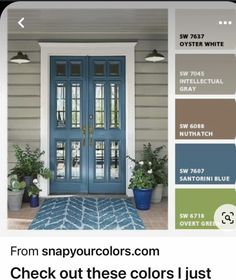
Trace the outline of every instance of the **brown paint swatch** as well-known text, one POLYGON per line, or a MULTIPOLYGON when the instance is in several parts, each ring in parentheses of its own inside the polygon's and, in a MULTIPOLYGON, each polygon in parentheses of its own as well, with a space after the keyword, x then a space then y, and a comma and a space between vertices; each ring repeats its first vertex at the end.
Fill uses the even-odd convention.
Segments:
POLYGON ((234 139, 236 135, 236 104, 235 100, 219 99, 220 100, 200 99, 180 99, 176 101, 176 139, 234 139))

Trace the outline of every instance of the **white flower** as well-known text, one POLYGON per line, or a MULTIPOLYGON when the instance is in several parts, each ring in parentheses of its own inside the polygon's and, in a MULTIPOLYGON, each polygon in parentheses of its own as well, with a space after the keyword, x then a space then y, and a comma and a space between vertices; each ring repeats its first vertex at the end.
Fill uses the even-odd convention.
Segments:
POLYGON ((36 186, 38 184, 38 180, 36 179, 34 179, 33 182, 36 186))
POLYGON ((151 167, 152 164, 153 163, 149 161, 148 163, 151 167))
POLYGON ((143 161, 139 161, 139 163, 141 166, 145 164, 144 163, 143 161))
POLYGON ((147 171, 148 174, 152 174, 153 173, 152 169, 151 169, 147 171))

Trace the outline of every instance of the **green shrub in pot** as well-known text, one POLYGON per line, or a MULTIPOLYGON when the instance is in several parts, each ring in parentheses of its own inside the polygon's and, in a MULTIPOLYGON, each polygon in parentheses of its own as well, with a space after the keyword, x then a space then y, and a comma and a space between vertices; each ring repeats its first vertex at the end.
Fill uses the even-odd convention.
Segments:
POLYGON ((167 185, 168 180, 167 167, 168 156, 164 153, 165 146, 163 145, 156 148, 152 148, 152 146, 149 142, 146 146, 146 144, 143 145, 143 149, 142 154, 145 163, 146 163, 145 167, 147 171, 151 163, 153 174, 155 178, 155 182, 156 184, 160 184, 167 185))
POLYGON ((23 200, 24 202, 28 202, 29 201, 28 190, 29 186, 33 184, 33 179, 38 178, 38 176, 41 176, 46 179, 51 179, 52 177, 52 173, 50 169, 45 167, 44 161, 40 158, 44 155, 45 152, 37 148, 33 150, 28 144, 23 148, 22 148, 18 145, 13 145, 14 153, 15 151, 16 162, 15 166, 10 170, 9 176, 14 175, 16 175, 19 181, 20 181, 24 180, 26 183, 26 187, 23 200))
POLYGON ((45 168, 44 163, 45 162, 41 160, 42 155, 46 152, 42 151, 41 151, 37 148, 34 150, 27 144, 24 149, 22 148, 18 145, 13 145, 13 147, 15 154, 16 160, 16 164, 10 171, 9 175, 17 175, 18 180, 22 180, 27 176, 34 178, 35 178, 39 175, 46 179, 50 179, 52 177, 52 173, 49 168, 45 168))
MULTIPOLYGON (((165 146, 163 145, 156 148, 152 148, 152 146, 149 142, 146 146, 144 143, 143 148, 142 155, 145 162, 148 162, 149 166, 151 164, 155 181, 155 187, 153 191, 152 197, 152 201, 153 203, 157 203, 161 202, 162 198, 163 191, 163 187, 166 187, 168 183, 168 170, 167 166, 168 158, 166 154, 165 153, 165 146)), ((146 164, 145 169, 146 167, 146 170, 150 167, 146 164)))
POLYGON ((147 171, 145 167, 147 163, 146 163, 142 160, 137 162, 135 160, 128 156, 128 157, 132 162, 134 164, 129 184, 129 188, 134 190, 133 191, 136 208, 142 210, 148 210, 150 207, 150 205, 152 193, 153 188, 155 184, 155 180, 152 169, 151 165, 150 163, 149 168, 147 171))
POLYGON ((146 170, 144 161, 141 161, 137 162, 129 157, 133 162, 135 162, 135 165, 133 169, 131 178, 130 179, 129 188, 132 189, 136 188, 143 189, 151 189, 154 187, 155 181, 155 180, 151 166, 150 165, 148 170, 146 170))

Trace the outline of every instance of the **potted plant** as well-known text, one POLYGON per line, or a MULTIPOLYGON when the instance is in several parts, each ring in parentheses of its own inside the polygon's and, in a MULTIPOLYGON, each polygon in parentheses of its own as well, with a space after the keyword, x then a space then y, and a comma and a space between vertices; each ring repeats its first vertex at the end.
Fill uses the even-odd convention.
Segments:
POLYGON ((130 181, 129 188, 134 190, 133 191, 136 208, 142 210, 148 210, 150 207, 152 192, 155 182, 155 181, 152 169, 150 163, 148 171, 147 169, 146 171, 146 167, 145 167, 147 163, 141 160, 142 161, 137 162, 133 159, 129 157, 128 157, 134 164, 134 169, 133 167, 132 175, 130 181))
POLYGON ((20 210, 22 206, 22 201, 24 190, 26 186, 25 182, 23 181, 19 182, 16 176, 12 176, 10 179, 10 185, 8 188, 8 206, 9 210, 16 211, 20 210))
POLYGON ((35 179, 33 180, 33 184, 29 186, 28 190, 28 194, 30 199, 30 206, 33 207, 38 207, 39 205, 39 194, 41 190, 38 186, 38 181, 39 180, 35 179))
MULTIPOLYGON (((154 177, 155 179, 155 186, 153 190, 152 199, 152 203, 157 203, 161 202, 163 193, 163 188, 168 185, 167 184, 168 179, 167 164, 168 159, 166 154, 164 154, 164 152, 165 146, 163 145, 154 149, 152 147, 150 143, 146 144, 148 145, 143 144, 143 157, 145 161, 151 163, 154 177)), ((146 169, 148 169, 148 167, 146 164, 146 169)))
POLYGON ((11 169, 9 175, 16 175, 18 179, 18 180, 22 181, 23 179, 26 183, 26 186, 23 198, 24 203, 29 201, 28 190, 29 186, 31 186, 33 182, 33 179, 38 178, 38 176, 41 176, 46 179, 50 179, 52 177, 52 173, 49 169, 44 167, 44 161, 41 160, 41 156, 46 152, 42 151, 42 153, 38 148, 34 150, 30 148, 31 147, 27 144, 23 150, 19 145, 15 145, 13 146, 15 153, 16 161, 16 165, 11 169))

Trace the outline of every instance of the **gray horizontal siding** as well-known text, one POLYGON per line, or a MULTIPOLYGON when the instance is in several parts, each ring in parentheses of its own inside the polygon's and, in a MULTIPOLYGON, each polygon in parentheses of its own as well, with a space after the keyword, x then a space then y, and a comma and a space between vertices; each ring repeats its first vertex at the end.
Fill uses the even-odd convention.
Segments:
MULTIPOLYGON (((8 115, 9 113, 9 120, 14 119, 18 119, 35 118, 40 118, 40 108, 31 108, 33 107, 27 108, 22 108, 17 106, 13 107, 13 108, 9 106, 8 115)), ((9 125, 11 128, 10 124, 9 125)))
POLYGON ((10 97, 14 97, 29 96, 40 96, 40 86, 38 85, 20 84, 22 85, 9 85, 8 88, 8 96, 10 97))
POLYGON ((20 95, 22 96, 10 96, 8 100, 9 109, 10 108, 21 108, 19 107, 27 108, 25 107, 34 108, 38 108, 40 103, 40 97, 38 96, 27 95, 29 96, 20 95))
POLYGON ((150 74, 144 73, 140 73, 135 75, 136 83, 134 84, 139 85, 159 85, 163 84, 166 85, 168 81, 167 80, 167 73, 158 73, 150 74))
POLYGON ((167 98, 168 87, 167 89, 167 84, 155 85, 142 85, 138 84, 140 85, 136 85, 136 90, 135 92, 136 96, 143 95, 148 95, 153 96, 151 95, 158 96, 166 96, 167 98))
POLYGON ((136 106, 135 110, 136 112, 136 119, 146 118, 160 119, 167 118, 168 116, 168 109, 163 107, 159 108, 147 107, 144 108, 143 106, 136 106))
POLYGON ((167 119, 148 119, 142 118, 140 119, 136 119, 136 129, 139 130, 157 130, 161 131, 162 130, 166 130, 167 128, 167 119))
POLYGON ((39 62, 35 63, 30 62, 32 63, 28 64, 24 64, 20 65, 11 63, 9 63, 8 68, 8 73, 11 74, 19 74, 19 70, 21 73, 28 74, 36 74, 40 73, 40 64, 39 62))
POLYGON ((167 98, 162 96, 161 97, 159 96, 149 95, 151 96, 145 95, 147 96, 136 96, 136 98, 135 102, 136 106, 143 107, 141 108, 151 107, 155 109, 156 108, 166 108, 167 106, 167 98))
POLYGON ((32 73, 28 74, 22 74, 22 71, 21 73, 15 74, 10 74, 9 77, 8 81, 9 85, 39 85, 40 83, 40 75, 39 73, 33 74, 32 73))
POLYGON ((24 65, 8 64, 9 82, 9 86, 8 93, 9 97, 8 104, 8 125, 9 129, 8 133, 9 145, 9 169, 14 165, 14 154, 12 150, 12 144, 17 143, 24 146, 27 143, 34 147, 40 147, 40 49, 38 41, 54 41, 60 39, 60 41, 70 41, 79 42, 84 41, 88 42, 101 41, 137 41, 135 56, 135 90, 136 98, 135 102, 136 124, 136 152, 140 151, 145 143, 150 142, 155 146, 163 145, 167 145, 167 120, 168 112, 167 108, 168 92, 167 77, 168 67, 167 60, 157 63, 151 63, 145 62, 145 56, 156 48, 167 57, 167 35, 152 35, 144 34, 140 35, 136 34, 132 35, 122 34, 111 35, 107 34, 103 35, 95 34, 88 35, 82 34, 76 38, 76 35, 62 34, 34 34, 30 35, 9 35, 9 59, 13 56, 20 50, 28 54, 32 63, 24 65))
POLYGON ((154 63, 150 64, 149 62, 136 62, 135 69, 136 73, 139 74, 147 74, 164 73, 166 74, 168 70, 168 66, 167 63, 154 63))
POLYGON ((12 130, 16 130, 20 129, 27 130, 36 130, 38 132, 39 128, 40 130, 39 122, 39 118, 28 117, 26 118, 9 118, 8 122, 9 126, 12 130))

